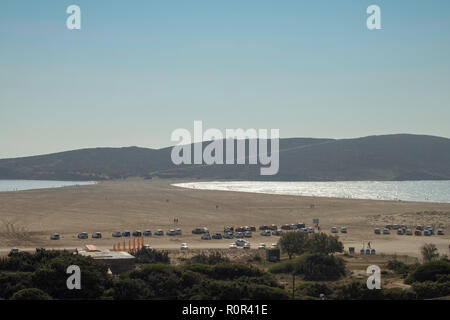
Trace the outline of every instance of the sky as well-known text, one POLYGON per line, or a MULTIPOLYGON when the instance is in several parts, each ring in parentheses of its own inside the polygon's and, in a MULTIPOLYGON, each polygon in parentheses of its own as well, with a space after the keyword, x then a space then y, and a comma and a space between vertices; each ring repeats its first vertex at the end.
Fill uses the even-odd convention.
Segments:
POLYGON ((204 128, 232 128, 280 129, 280 137, 351 138, 372 135, 403 133, 436 135, 450 138, 450 1, 380 0, 277 1, 255 0, 157 0, 130 1, 54 0, 36 1, 2 0, 0 15, 0 158, 17 157, 93 147, 113 147, 136 146, 158 148, 176 144, 169 139, 176 128, 193 129, 193 120, 202 120, 204 128), (73 3, 81 7, 81 30, 68 30, 66 8, 73 3), (381 8, 381 30, 367 30, 367 7, 374 4, 381 8))

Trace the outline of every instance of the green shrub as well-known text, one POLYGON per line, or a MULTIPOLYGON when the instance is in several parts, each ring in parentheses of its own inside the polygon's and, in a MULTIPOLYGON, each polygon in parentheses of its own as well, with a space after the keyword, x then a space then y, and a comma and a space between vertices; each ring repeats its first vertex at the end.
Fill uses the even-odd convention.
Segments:
POLYGON ((446 296, 450 294, 450 282, 439 283, 437 282, 426 281, 424 282, 416 282, 412 284, 412 287, 417 296, 417 298, 422 299, 434 298, 439 297, 446 296))
POLYGON ((170 259, 167 251, 159 251, 151 249, 143 249, 138 251, 134 254, 136 258, 136 263, 147 264, 158 264, 156 263, 168 264, 170 263, 170 259))
POLYGON ((314 283, 305 283, 301 285, 297 288, 297 291, 299 291, 302 293, 306 294, 307 296, 319 298, 321 293, 322 294, 329 295, 333 292, 331 288, 326 284, 322 283, 312 282, 314 283))
POLYGON ((404 277, 406 277, 411 271, 415 270, 418 266, 418 264, 406 264, 402 262, 395 259, 393 260, 389 260, 387 264, 387 268, 404 277))
POLYGON ((446 260, 438 260, 422 264, 409 274, 405 281, 405 283, 411 284, 415 282, 421 282, 430 281, 434 282, 443 277, 450 274, 450 261, 446 260))
POLYGON ((11 300, 51 300, 52 298, 46 293, 36 288, 26 288, 28 289, 23 289, 16 292, 11 298, 11 300))
POLYGON ((303 275, 305 280, 318 281, 323 281, 336 280, 340 278, 346 274, 345 263, 343 259, 332 256, 325 255, 321 254, 305 254, 299 257, 299 263, 296 269, 296 273, 303 275))

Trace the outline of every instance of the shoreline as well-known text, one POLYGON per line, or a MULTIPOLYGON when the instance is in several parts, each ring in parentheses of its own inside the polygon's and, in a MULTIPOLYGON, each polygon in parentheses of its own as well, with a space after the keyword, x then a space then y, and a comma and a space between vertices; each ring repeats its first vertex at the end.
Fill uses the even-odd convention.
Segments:
MULTIPOLYGON (((211 240, 200 240, 200 235, 191 235, 191 230, 197 227, 208 226, 212 233, 222 232, 225 225, 239 226, 244 225, 269 225, 273 223, 278 225, 303 222, 311 227, 313 218, 319 218, 323 232, 329 233, 332 226, 349 228, 348 234, 338 234, 346 249, 352 245, 358 252, 363 242, 371 241, 377 253, 419 255, 420 246, 426 243, 435 243, 442 254, 448 254, 450 217, 450 203, 442 203, 328 198, 225 191, 216 191, 182 188, 170 185, 187 181, 179 179, 175 180, 156 179, 151 180, 131 179, 127 180, 102 181, 95 184, 51 189, 40 189, 0 193, 0 252, 9 251, 12 247, 23 248, 80 248, 87 244, 93 244, 103 249, 112 249, 113 244, 124 238, 112 238, 111 233, 115 231, 157 229, 168 230, 179 226, 184 233, 181 237, 155 236, 144 238, 145 242, 156 248, 177 249, 185 241, 192 249, 227 248, 233 239, 211 240), (390 235, 375 235, 372 228, 381 227, 388 223, 444 225, 445 236, 425 237, 390 235), (80 232, 89 232, 89 240, 79 240, 76 236, 80 232), (98 231, 103 233, 103 239, 90 239, 91 234, 98 231), (60 233, 61 240, 49 241, 50 233, 60 233), (172 220, 179 217, 179 223, 176 227, 172 220)), ((257 232, 249 239, 255 249, 259 243, 271 244, 278 241, 278 236, 263 237, 257 232)))

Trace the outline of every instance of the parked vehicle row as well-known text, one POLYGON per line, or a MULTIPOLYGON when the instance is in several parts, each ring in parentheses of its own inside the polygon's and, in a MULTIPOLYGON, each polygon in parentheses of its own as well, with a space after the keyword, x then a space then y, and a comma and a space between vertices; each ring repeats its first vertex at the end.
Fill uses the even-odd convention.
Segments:
MULTIPOLYGON (((420 236, 431 236, 435 234, 434 232, 434 228, 431 226, 423 227, 419 225, 420 226, 417 226, 415 230, 410 229, 405 225, 399 225, 393 224, 395 225, 386 225, 386 226, 381 233, 381 228, 375 228, 374 231, 375 234, 379 234, 384 233, 382 234, 388 235, 390 234, 390 230, 396 230, 397 235, 406 235, 413 236, 411 235, 420 236)), ((444 233, 443 229, 438 229, 437 231, 437 235, 444 235, 444 233)))
MULTIPOLYGON (((331 233, 338 233, 338 228, 336 227, 332 227, 331 229, 331 233)), ((347 233, 347 227, 341 227, 340 230, 341 233, 347 233)))

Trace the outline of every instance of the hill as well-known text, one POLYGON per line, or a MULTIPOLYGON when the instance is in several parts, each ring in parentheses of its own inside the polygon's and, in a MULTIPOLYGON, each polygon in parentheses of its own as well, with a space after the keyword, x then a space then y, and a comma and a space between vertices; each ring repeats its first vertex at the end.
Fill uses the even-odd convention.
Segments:
POLYGON ((259 176, 260 165, 185 165, 175 166, 171 160, 171 148, 151 149, 134 147, 118 148, 102 148, 84 149, 38 156, 0 160, 0 179, 38 179, 61 180, 95 180, 116 179, 130 177, 140 177, 149 178, 158 176, 164 178, 266 180, 291 181, 301 180, 306 181, 361 180, 450 180, 450 139, 432 136, 400 134, 394 135, 371 136, 353 139, 323 139, 301 138, 280 139, 280 169, 278 174, 273 176, 259 176))

